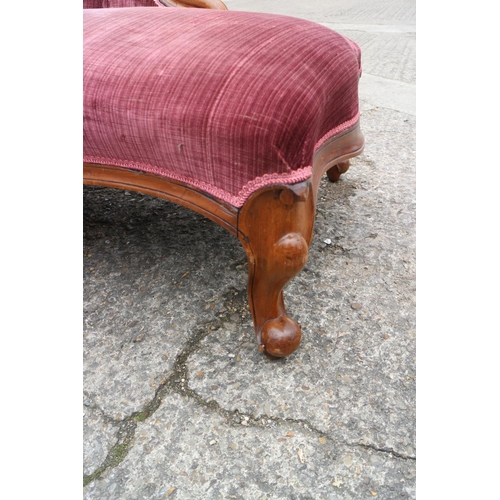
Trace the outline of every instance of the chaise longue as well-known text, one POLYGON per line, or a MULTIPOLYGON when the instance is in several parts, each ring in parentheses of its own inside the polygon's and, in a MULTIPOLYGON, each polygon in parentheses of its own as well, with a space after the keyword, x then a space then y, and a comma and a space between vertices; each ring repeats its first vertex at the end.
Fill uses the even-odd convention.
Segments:
POLYGON ((359 126, 358 80, 361 74, 360 49, 354 42, 319 24, 287 16, 229 11, 220 0, 84 0, 84 183, 136 191, 169 200, 189 208, 220 224, 239 239, 247 254, 249 267, 248 298, 259 349, 272 357, 285 357, 296 350, 301 341, 301 326, 289 316, 284 306, 283 287, 304 268, 313 233, 318 186, 324 172, 333 183, 349 168, 349 159, 363 152, 364 139, 359 126))

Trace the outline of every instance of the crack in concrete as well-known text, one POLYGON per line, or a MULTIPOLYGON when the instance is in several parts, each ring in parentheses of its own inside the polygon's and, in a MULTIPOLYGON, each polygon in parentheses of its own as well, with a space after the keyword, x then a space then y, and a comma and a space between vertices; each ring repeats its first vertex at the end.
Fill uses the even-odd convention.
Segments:
POLYGON ((324 438, 333 444, 339 444, 351 447, 360 447, 381 453, 388 454, 396 458, 406 460, 416 460, 416 457, 402 454, 390 448, 379 447, 363 443, 351 443, 344 441, 337 441, 329 436, 327 433, 318 429, 308 421, 304 419, 282 418, 264 414, 256 418, 238 410, 228 410, 223 408, 217 401, 213 400, 206 401, 197 393, 193 390, 187 387, 181 390, 174 387, 173 390, 179 394, 193 400, 201 406, 210 408, 223 417, 227 423, 237 426, 242 425, 246 427, 263 427, 268 428, 270 422, 283 427, 297 426, 320 438, 324 438))
POLYGON ((343 441, 336 441, 325 432, 317 428, 307 420, 303 419, 284 418, 263 414, 255 418, 249 414, 237 410, 228 410, 224 408, 216 401, 212 399, 207 401, 199 394, 187 385, 188 376, 187 367, 185 366, 178 376, 182 376, 179 384, 171 384, 172 391, 182 396, 189 398, 202 407, 211 409, 224 418, 227 423, 237 426, 242 425, 246 427, 268 427, 270 422, 283 427, 297 426, 320 438, 324 438, 333 443, 340 444, 351 447, 360 447, 381 453, 389 454, 396 458, 407 460, 416 460, 416 457, 402 454, 392 449, 363 443, 351 443, 343 441))
MULTIPOLYGON (((227 315, 213 320, 205 324, 203 328, 198 329, 188 340, 185 346, 178 354, 168 376, 164 377, 158 387, 152 400, 144 406, 142 411, 134 412, 119 422, 108 417, 114 424, 119 426, 116 436, 117 440, 114 446, 112 446, 103 462, 92 474, 84 475, 83 482, 84 487, 102 475, 106 470, 116 467, 124 460, 133 444, 137 424, 148 419, 160 406, 164 397, 171 391, 182 393, 191 391, 186 387, 187 375, 187 361, 190 355, 198 349, 202 340, 210 334, 222 328, 224 322, 229 321, 229 312, 227 315)), ((203 406, 209 407, 213 406, 208 403, 203 406)), ((105 413, 101 410, 102 415, 106 417, 105 413)), ((234 293, 231 289, 228 293, 234 293)))
MULTIPOLYGON (((383 453, 387 453, 397 458, 415 460, 415 457, 406 456, 388 448, 379 448, 375 446, 362 443, 350 443, 336 441, 326 433, 318 429, 308 421, 304 419, 282 418, 265 414, 255 417, 238 410, 228 410, 224 408, 216 401, 212 399, 208 401, 188 386, 189 372, 187 365, 189 357, 201 347, 201 342, 210 334, 220 330, 225 322, 229 321, 229 313, 224 316, 212 320, 196 331, 188 340, 185 347, 177 355, 174 363, 168 374, 161 381, 152 400, 144 406, 143 410, 135 412, 120 421, 112 419, 96 406, 92 405, 91 408, 97 410, 107 419, 119 427, 116 435, 117 441, 110 449, 102 464, 92 473, 83 477, 83 487, 100 477, 106 471, 119 465, 126 457, 133 444, 137 424, 150 418, 160 406, 165 396, 172 392, 176 393, 193 401, 200 406, 211 409, 223 418, 228 424, 236 426, 268 428, 270 424, 278 425, 282 427, 296 426, 320 438, 324 438, 331 442, 352 447, 361 447, 383 453)), ((232 289, 227 295, 233 293, 232 289)))
POLYGON ((396 458, 407 460, 416 460, 416 457, 402 454, 390 448, 376 447, 376 446, 363 443, 351 443, 344 441, 336 441, 325 432, 317 428, 308 421, 304 419, 282 418, 269 415, 263 414, 256 418, 238 410, 228 410, 223 408, 217 401, 213 400, 206 401, 197 393, 193 390, 187 387, 182 390, 175 388, 172 389, 179 394, 189 398, 204 407, 211 408, 224 418, 229 423, 235 425, 243 425, 246 427, 268 427, 267 423, 271 422, 282 427, 297 426, 320 438, 324 438, 334 444, 339 444, 351 447, 360 447, 382 453, 389 454, 396 458))
MULTIPOLYGON (((143 410, 135 412, 121 420, 114 419, 108 415, 92 401, 91 395, 84 391, 84 395, 89 403, 84 402, 85 406, 100 413, 106 421, 118 427, 116 444, 112 446, 103 462, 92 474, 84 475, 84 486, 101 476, 106 470, 121 463, 126 456, 133 440, 138 423, 147 419, 157 410, 166 394, 173 390, 180 393, 184 390, 187 377, 187 368, 186 363, 190 355, 198 349, 200 343, 205 337, 221 328, 225 322, 230 321, 229 315, 235 310, 233 306, 225 314, 206 323, 195 332, 187 341, 185 346, 178 354, 172 367, 160 383, 152 400, 144 406, 143 410), (177 388, 177 383, 181 389, 177 388)), ((238 291, 231 289, 225 294, 226 302, 236 301, 235 297, 240 295, 238 291)), ((204 406, 211 406, 209 403, 204 406)))
POLYGON ((112 446, 103 462, 92 474, 84 475, 83 480, 83 485, 84 487, 94 480, 101 476, 109 468, 115 467, 121 463, 128 453, 129 449, 132 445, 132 441, 135 435, 135 429, 137 425, 132 416, 122 422, 117 432, 117 441, 114 446, 112 446))
POLYGON ((329 438, 324 432, 317 429, 307 421, 303 419, 282 418, 264 414, 254 417, 237 409, 235 410, 228 410, 224 408, 216 401, 212 399, 208 401, 204 400, 202 396, 188 387, 181 389, 174 387, 173 391, 194 401, 201 406, 210 408, 223 417, 227 423, 237 426, 243 425, 245 427, 267 427, 271 423, 277 425, 289 427, 291 425, 298 426, 320 437, 329 438))
POLYGON ((415 461, 416 457, 409 455, 405 455, 398 452, 390 448, 383 447, 380 448, 373 445, 362 443, 357 443, 353 444, 350 444, 350 446, 356 446, 361 447, 366 449, 370 449, 378 452, 390 454, 396 458, 407 460, 411 460, 415 461))
POLYGON ((93 397, 88 393, 84 390, 84 395, 87 399, 87 401, 84 401, 83 404, 85 407, 97 413, 101 416, 105 423, 109 424, 113 426, 118 426, 128 418, 122 419, 117 419, 107 414, 98 404, 93 401, 93 397))

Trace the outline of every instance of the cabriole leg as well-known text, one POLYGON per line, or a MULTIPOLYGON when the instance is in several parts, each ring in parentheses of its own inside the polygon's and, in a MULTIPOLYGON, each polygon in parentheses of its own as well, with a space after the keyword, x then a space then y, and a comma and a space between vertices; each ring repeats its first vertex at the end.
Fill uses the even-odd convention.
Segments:
POLYGON ((241 209, 238 225, 239 237, 246 251, 249 264, 249 274, 248 295, 258 343, 260 350, 276 357, 284 357, 295 351, 300 344, 301 336, 301 326, 289 316, 285 308, 283 296, 283 287, 302 270, 306 262, 313 231, 315 208, 311 182, 306 181, 292 186, 283 185, 266 188, 254 194, 241 209))

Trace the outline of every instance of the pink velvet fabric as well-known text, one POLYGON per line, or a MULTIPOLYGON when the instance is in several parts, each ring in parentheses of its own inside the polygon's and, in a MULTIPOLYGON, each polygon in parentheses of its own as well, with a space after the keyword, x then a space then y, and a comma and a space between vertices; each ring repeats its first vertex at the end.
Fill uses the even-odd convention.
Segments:
POLYGON ((136 7, 149 7, 164 6, 159 0, 83 0, 83 9, 104 8, 136 7))
POLYGON ((240 208, 256 189, 275 183, 294 183, 310 178, 313 155, 322 142, 356 123, 359 119, 358 82, 361 69, 359 46, 326 27, 287 16, 202 9, 179 9, 120 8, 84 10, 84 161, 116 165, 149 172, 188 183, 240 208))

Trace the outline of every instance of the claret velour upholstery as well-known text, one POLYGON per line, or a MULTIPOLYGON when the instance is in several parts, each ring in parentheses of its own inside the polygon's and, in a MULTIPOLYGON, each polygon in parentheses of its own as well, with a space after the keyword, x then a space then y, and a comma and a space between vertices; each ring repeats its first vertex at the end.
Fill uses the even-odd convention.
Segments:
POLYGON ((131 7, 155 7, 159 6, 164 7, 192 7, 227 10, 227 9, 224 3, 220 0, 83 0, 83 9, 104 8, 131 7))
POLYGON ((192 0, 191 5, 205 8, 164 8, 168 5, 191 3, 162 0, 84 0, 84 182, 133 189, 175 201, 206 215, 231 231, 241 240, 249 259, 249 301, 260 349, 272 356, 287 356, 300 345, 301 327, 289 317, 284 306, 282 287, 304 267, 312 234, 319 177, 325 172, 334 181, 349 167, 348 159, 362 152, 363 138, 359 128, 358 82, 361 72, 360 49, 355 43, 326 27, 293 17, 265 14, 227 11, 221 1, 192 0))

